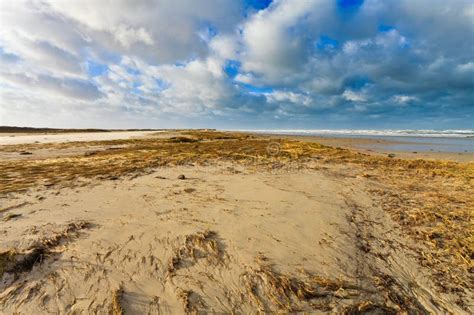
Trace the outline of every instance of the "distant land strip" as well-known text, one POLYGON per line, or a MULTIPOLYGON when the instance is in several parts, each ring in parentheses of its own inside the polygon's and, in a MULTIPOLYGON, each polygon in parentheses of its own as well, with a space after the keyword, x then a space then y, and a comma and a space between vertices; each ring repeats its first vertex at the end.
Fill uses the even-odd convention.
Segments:
MULTIPOLYGON (((11 126, 0 126, 0 133, 76 133, 99 132, 106 132, 129 131, 161 131, 165 130, 169 131, 178 130, 180 129, 96 129, 92 128, 80 129, 46 128, 23 127, 11 126)), ((197 130, 205 130, 210 131, 215 129, 194 129, 197 130)))

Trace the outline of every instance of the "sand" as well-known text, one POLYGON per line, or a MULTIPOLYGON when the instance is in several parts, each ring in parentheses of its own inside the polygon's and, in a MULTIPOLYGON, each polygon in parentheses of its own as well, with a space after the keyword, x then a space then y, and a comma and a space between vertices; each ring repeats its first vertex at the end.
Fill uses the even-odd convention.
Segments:
POLYGON ((115 132, 111 131, 112 132, 105 132, 63 133, 26 133, 0 133, 0 145, 10 145, 34 143, 57 143, 75 141, 75 142, 100 141, 137 138, 159 133, 161 131, 119 131, 115 132))
POLYGON ((136 314, 174 314, 202 312, 231 313, 280 312, 301 311, 321 313, 349 313, 366 312, 385 313, 418 312, 467 314, 472 312, 472 290, 463 286, 464 293, 442 291, 435 283, 436 273, 418 259, 425 246, 408 235, 406 228, 397 222, 370 191, 383 188, 385 184, 345 164, 337 163, 323 164, 316 159, 283 168, 263 168, 221 159, 201 165, 190 163, 149 168, 140 173, 102 179, 90 178, 63 185, 35 185, 25 191, 4 194, 0 200, 0 253, 11 253, 3 256, 3 274, 0 284, 0 312, 29 314, 50 313, 73 314, 91 313, 136 314))
POLYGON ((406 159, 412 159, 439 160, 460 162, 464 163, 469 162, 474 162, 474 152, 441 152, 419 151, 415 152, 411 151, 405 151, 395 150, 388 148, 390 145, 405 144, 413 144, 413 142, 405 142, 386 139, 354 138, 346 137, 332 137, 310 136, 297 136, 275 135, 270 135, 271 138, 297 139, 302 141, 315 142, 325 145, 350 149, 367 154, 378 156, 386 156, 389 154, 393 154, 398 157, 406 159))

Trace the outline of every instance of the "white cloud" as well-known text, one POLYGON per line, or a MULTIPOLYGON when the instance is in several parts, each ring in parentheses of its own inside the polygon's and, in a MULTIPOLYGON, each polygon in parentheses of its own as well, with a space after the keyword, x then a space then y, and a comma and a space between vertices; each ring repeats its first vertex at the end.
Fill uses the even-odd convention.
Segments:
POLYGON ((141 42, 151 46, 154 42, 149 32, 142 27, 138 28, 133 28, 124 24, 120 24, 116 32, 115 33, 115 37, 117 41, 125 47, 128 48, 133 44, 141 42))
POLYGON ((248 73, 246 74, 240 74, 240 73, 235 77, 235 81, 238 82, 246 84, 256 84, 256 79, 253 75, 248 73))
POLYGON ((342 95, 343 98, 349 101, 356 102, 363 102, 367 101, 367 97, 364 94, 349 90, 345 90, 342 95))
POLYGON ((261 11, 249 19, 242 28, 244 49, 243 68, 246 71, 251 71, 263 74, 269 81, 278 81, 289 75, 293 75, 295 69, 304 64, 305 60, 305 37, 296 32, 306 32, 308 29, 302 29, 298 31, 295 27, 305 15, 311 13, 313 9, 324 3, 324 1, 310 0, 295 0, 293 1, 279 1, 266 10, 261 11))
POLYGON ((312 100, 309 96, 299 93, 280 91, 272 91, 274 92, 264 94, 270 103, 271 102, 289 102, 294 104, 297 105, 309 106, 312 102, 312 100))
POLYGON ((473 6, 469 0, 460 0, 447 4, 440 0, 396 1, 365 0, 361 7, 348 13, 340 11, 337 0, 275 0, 267 9, 244 11, 245 5, 237 0, 168 1, 130 0, 19 0, 0 2, 0 105, 8 121, 22 121, 21 108, 29 111, 29 117, 46 117, 45 113, 76 112, 61 117, 118 117, 123 114, 122 122, 135 117, 152 120, 158 117, 225 117, 237 121, 246 121, 257 113, 264 119, 278 117, 312 120, 322 108, 336 116, 357 120, 358 111, 376 115, 400 114, 404 110, 424 110, 437 114, 450 108, 459 116, 468 117, 474 95, 474 61, 472 55, 472 42, 465 39, 474 37, 473 6))
POLYGON ((403 95, 395 95, 394 97, 393 95, 393 100, 397 103, 401 105, 405 105, 409 103, 417 100, 417 98, 413 96, 403 95))
POLYGON ((210 47, 214 52, 218 56, 225 59, 236 59, 238 52, 238 46, 236 38, 234 36, 226 35, 220 35, 213 38, 210 43, 210 47))
POLYGON ((209 48, 199 35, 199 31, 203 25, 211 25, 223 31, 232 30, 241 17, 242 11, 242 6, 238 1, 228 0, 209 0, 195 1, 191 0, 171 1, 156 1, 138 0, 134 1, 122 0, 106 0, 56 1, 48 0, 47 2, 54 11, 73 21, 79 31, 86 34, 94 43, 99 42, 108 49, 121 53, 138 55, 150 62, 172 62, 189 58, 193 54, 204 56, 209 48))
POLYGON ((460 64, 456 67, 457 71, 461 72, 462 73, 466 73, 473 72, 473 76, 474 74, 474 61, 472 61, 462 64, 460 64))
POLYGON ((102 96, 96 86, 85 80, 73 79, 65 79, 44 75, 39 75, 33 76, 21 73, 5 73, 0 72, 0 79, 20 89, 34 90, 48 94, 52 97, 59 96, 66 97, 67 99, 74 98, 72 99, 93 100, 97 99, 102 96))

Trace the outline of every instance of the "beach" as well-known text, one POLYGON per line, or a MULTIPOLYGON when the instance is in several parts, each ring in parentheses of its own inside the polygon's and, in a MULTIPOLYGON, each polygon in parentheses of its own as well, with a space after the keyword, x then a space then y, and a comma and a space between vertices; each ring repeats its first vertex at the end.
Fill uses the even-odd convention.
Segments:
POLYGON ((259 130, 258 133, 264 135, 277 138, 296 139, 303 141, 315 142, 334 147, 339 147, 354 150, 368 154, 378 155, 381 156, 390 154, 407 159, 417 159, 446 160, 460 162, 474 162, 474 134, 472 130, 438 131, 387 131, 365 130, 360 131, 354 130, 311 130, 307 131, 299 130, 259 130))
MULTIPOLYGON (((337 137, 305 136, 289 136, 280 135, 271 137, 282 138, 297 139, 303 141, 307 141, 314 142, 330 146, 355 150, 362 153, 379 156, 388 156, 388 154, 393 154, 398 157, 406 159, 418 159, 439 160, 461 162, 474 162, 474 152, 470 151, 466 152, 451 152, 448 147, 445 151, 435 151, 436 145, 432 145, 427 138, 427 144, 420 144, 411 142, 398 138, 396 140, 389 138, 359 138, 337 137), (425 150, 418 150, 421 148, 429 148, 425 150)), ((474 138, 468 140, 474 142, 474 138)))
POLYGON ((34 135, 0 138, 0 313, 81 313, 144 314, 294 312, 329 313, 443 313, 468 314, 473 312, 473 294, 469 279, 472 268, 474 191, 473 152, 408 152, 376 147, 384 140, 186 130, 168 132, 109 132, 106 137, 83 133, 63 135, 34 135))

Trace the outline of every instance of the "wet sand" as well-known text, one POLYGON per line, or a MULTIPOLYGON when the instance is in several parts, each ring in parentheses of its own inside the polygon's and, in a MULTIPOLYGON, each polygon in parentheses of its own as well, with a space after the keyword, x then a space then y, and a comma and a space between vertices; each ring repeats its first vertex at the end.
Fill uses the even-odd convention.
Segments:
MULTIPOLYGON (((400 220, 399 209, 423 209, 422 204, 431 204, 438 187, 450 195, 443 208, 448 209, 451 203, 472 207, 472 200, 466 199, 473 187, 464 185, 465 194, 459 191, 460 184, 453 180, 429 176, 429 180, 402 173, 409 180, 404 187, 393 178, 385 180, 386 171, 349 162, 346 157, 367 158, 354 153, 315 147, 315 153, 303 159, 297 158, 311 148, 299 143, 278 142, 278 157, 269 148, 276 143, 265 139, 223 135, 185 134, 177 138, 175 132, 155 138, 145 137, 142 142, 126 141, 113 150, 100 144, 48 144, 17 146, 34 152, 26 160, 9 146, 9 153, 16 153, 16 158, 0 159, 0 168, 8 180, 0 183, 3 192, 0 196, 0 313, 80 313, 149 314, 290 312, 341 313, 365 312, 386 313, 419 312, 469 314, 472 310, 472 290, 464 283, 440 277, 438 267, 456 268, 452 262, 434 260, 436 253, 430 244, 415 238, 407 219, 400 220), (58 157, 58 150, 70 150, 70 155, 58 157), (82 150, 95 150, 94 154, 84 156, 82 150), (163 156, 172 158, 172 163, 164 164, 163 156), (71 177, 73 167, 79 176, 71 177), (190 154, 195 154, 196 160, 189 159, 190 154), (441 283, 450 289, 441 290, 441 283), (48 152, 41 156, 36 150, 48 152)), ((464 270, 447 271, 453 277, 463 275, 464 270)), ((406 211, 407 218, 417 214, 406 211)))
POLYGON ((389 154, 395 154, 395 156, 406 159, 418 159, 441 160, 461 162, 474 162, 474 152, 452 152, 402 151, 389 149, 390 146, 397 145, 407 145, 414 144, 411 142, 407 142, 384 139, 355 138, 333 137, 304 136, 269 135, 273 138, 294 139, 305 141, 314 142, 334 147, 338 147, 357 150, 357 151, 378 156, 386 156, 389 154))

